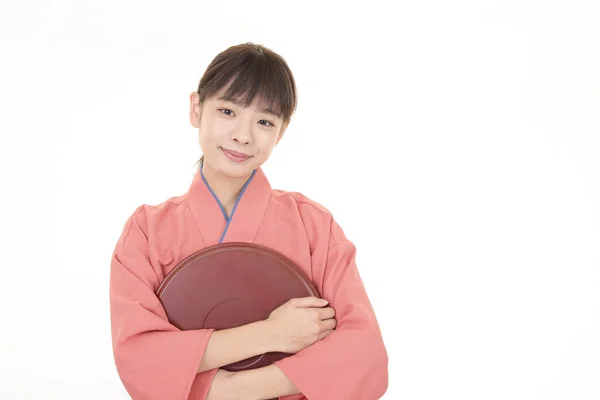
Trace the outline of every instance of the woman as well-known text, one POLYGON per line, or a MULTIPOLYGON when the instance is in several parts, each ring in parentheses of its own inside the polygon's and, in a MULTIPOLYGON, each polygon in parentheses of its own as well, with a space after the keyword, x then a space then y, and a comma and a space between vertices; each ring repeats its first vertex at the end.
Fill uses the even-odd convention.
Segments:
POLYGON ((217 56, 208 67, 190 101, 190 122, 198 130, 203 157, 188 191, 157 205, 140 205, 128 219, 112 256, 110 286, 112 333, 115 363, 124 386, 134 400, 223 399, 254 399, 367 400, 380 398, 388 388, 388 358, 377 321, 355 263, 355 249, 327 209, 299 193, 272 189, 261 168, 287 129, 296 106, 296 87, 292 73, 282 57, 263 46, 248 43, 229 48, 217 56), (171 325, 155 292, 165 276, 182 260, 194 252, 211 245, 235 241, 260 244, 278 251, 296 263, 314 283, 323 299, 311 298, 294 299, 272 312, 268 319, 232 329, 218 331, 207 329, 182 331, 171 325), (239 372, 228 372, 219 368, 270 351, 282 351, 293 354, 264 368, 239 372))

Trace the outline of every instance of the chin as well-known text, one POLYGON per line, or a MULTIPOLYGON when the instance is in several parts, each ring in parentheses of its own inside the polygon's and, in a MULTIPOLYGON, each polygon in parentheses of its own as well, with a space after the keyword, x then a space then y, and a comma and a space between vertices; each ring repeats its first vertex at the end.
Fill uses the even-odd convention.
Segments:
POLYGON ((220 172, 224 175, 230 178, 236 179, 239 178, 246 178, 252 173, 255 168, 251 167, 250 168, 246 167, 247 168, 235 167, 227 167, 229 168, 225 168, 221 171, 220 172))

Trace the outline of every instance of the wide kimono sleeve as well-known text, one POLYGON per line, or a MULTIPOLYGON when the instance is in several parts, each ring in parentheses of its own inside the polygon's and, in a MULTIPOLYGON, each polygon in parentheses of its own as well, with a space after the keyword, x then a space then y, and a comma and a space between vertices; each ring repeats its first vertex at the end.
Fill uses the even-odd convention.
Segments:
POLYGON ((333 221, 332 231, 323 261, 325 265, 315 267, 324 269, 321 275, 322 283, 322 297, 328 300, 336 311, 337 327, 332 334, 295 354, 275 363, 296 386, 308 400, 371 400, 380 399, 388 389, 388 357, 377 319, 359 274, 355 260, 356 248, 344 235, 340 227, 333 221))
POLYGON ((164 310, 155 292, 160 283, 149 258, 149 249, 144 212, 139 208, 127 221, 112 255, 110 275, 110 306, 112 339, 114 359, 119 376, 125 388, 133 400, 202 400, 206 398, 217 369, 195 374, 213 330, 196 330, 182 331, 170 324, 164 310))

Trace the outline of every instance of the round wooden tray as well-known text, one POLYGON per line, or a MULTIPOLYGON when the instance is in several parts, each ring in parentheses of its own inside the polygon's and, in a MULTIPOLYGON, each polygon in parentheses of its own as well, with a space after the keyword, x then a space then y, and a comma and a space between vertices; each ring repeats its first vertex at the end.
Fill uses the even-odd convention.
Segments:
MULTIPOLYGON (((267 319, 271 312, 291 299, 312 296, 319 297, 316 287, 296 264, 281 254, 270 248, 251 243, 234 242, 210 246, 191 255, 179 263, 166 277, 157 290, 157 294, 168 316, 170 323, 182 330, 203 329, 211 329, 220 330, 237 327, 250 323, 267 319)), ((239 371, 263 367, 290 355, 286 353, 273 352, 260 355, 222 367, 229 371, 239 371)))

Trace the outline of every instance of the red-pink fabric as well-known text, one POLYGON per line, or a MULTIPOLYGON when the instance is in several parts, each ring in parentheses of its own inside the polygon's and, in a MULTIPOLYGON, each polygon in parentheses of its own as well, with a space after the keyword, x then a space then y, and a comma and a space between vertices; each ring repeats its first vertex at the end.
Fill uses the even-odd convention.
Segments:
POLYGON ((377 320, 355 264, 355 247, 347 238, 328 210, 301 194, 272 189, 262 169, 258 169, 243 194, 228 224, 217 201, 197 171, 187 193, 169 199, 158 205, 141 205, 128 218, 114 250, 111 265, 110 288, 111 321, 114 357, 119 375, 132 400, 205 400, 217 370, 196 374, 212 330, 181 331, 170 324, 155 292, 166 275, 183 259, 202 248, 219 243, 225 230, 224 242, 250 242, 270 247, 288 257, 303 270, 336 311, 338 327, 331 335, 296 354, 275 363, 303 393, 281 398, 287 400, 378 400, 388 388, 388 358, 377 320))

